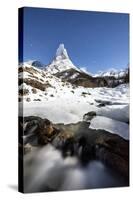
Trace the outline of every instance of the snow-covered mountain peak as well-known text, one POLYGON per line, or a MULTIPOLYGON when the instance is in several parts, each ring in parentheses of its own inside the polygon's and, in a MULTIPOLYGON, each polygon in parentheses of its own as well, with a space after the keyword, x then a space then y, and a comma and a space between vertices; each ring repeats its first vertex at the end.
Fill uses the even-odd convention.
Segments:
POLYGON ((52 74, 54 74, 62 72, 68 70, 73 69, 80 72, 81 70, 73 64, 71 60, 68 55, 67 51, 64 46, 64 44, 60 44, 58 48, 57 49, 55 56, 53 60, 45 69, 52 74))
POLYGON ((67 51, 64 46, 64 44, 60 44, 56 52, 56 57, 55 58, 56 60, 61 59, 69 59, 67 52, 67 51))

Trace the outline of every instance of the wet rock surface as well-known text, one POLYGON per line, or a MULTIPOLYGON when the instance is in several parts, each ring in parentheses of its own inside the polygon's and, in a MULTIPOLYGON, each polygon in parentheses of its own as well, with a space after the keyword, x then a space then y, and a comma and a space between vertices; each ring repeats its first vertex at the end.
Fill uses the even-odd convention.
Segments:
POLYGON ((95 130, 89 128, 90 123, 85 121, 74 124, 66 124, 68 125, 60 124, 54 124, 47 119, 41 119, 40 117, 32 116, 27 117, 23 118, 20 117, 19 122, 20 135, 24 136, 19 138, 21 149, 24 142, 24 150, 26 154, 32 151, 32 147, 38 147, 44 146, 50 143, 56 148, 61 151, 63 157, 72 156, 76 156, 80 161, 82 165, 86 165, 93 160, 99 160, 112 169, 119 173, 128 181, 129 177, 129 141, 124 139, 117 135, 108 132, 103 130, 95 130))

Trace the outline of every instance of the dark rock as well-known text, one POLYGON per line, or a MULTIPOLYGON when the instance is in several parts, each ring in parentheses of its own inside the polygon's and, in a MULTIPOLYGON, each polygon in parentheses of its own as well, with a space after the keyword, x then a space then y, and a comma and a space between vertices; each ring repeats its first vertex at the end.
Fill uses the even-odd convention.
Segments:
POLYGON ((72 86, 78 87, 76 86, 91 87, 100 87, 107 86, 107 84, 106 80, 102 77, 92 77, 91 75, 87 74, 86 73, 82 71, 83 72, 80 72, 74 69, 70 69, 68 70, 64 70, 66 71, 56 73, 55 76, 59 77, 60 78, 64 81, 67 82, 69 82, 74 85, 72 86), (74 75, 76 74, 75 78, 72 78, 73 74, 74 75))
POLYGON ((74 155, 74 145, 75 143, 74 138, 72 132, 69 132, 65 130, 61 129, 60 130, 58 129, 56 130, 59 130, 59 134, 57 134, 52 143, 56 148, 61 150, 62 151, 62 155, 65 157, 69 155, 70 156, 74 155))
POLYGON ((105 103, 101 103, 96 106, 98 107, 103 107, 107 105, 105 103))
POLYGON ((32 88, 33 95, 34 94, 38 93, 36 92, 38 91, 34 88, 32 88))
POLYGON ((82 92, 81 96, 86 97, 88 95, 92 95, 90 93, 82 92))
POLYGON ((54 138, 59 132, 48 119, 44 119, 40 121, 38 129, 38 143, 42 145, 44 145, 50 142, 52 142, 52 141, 54 138))
POLYGON ((95 99, 96 102, 102 104, 102 103, 106 105, 112 105, 112 102, 107 100, 100 100, 102 99, 98 100, 100 99, 95 99))
POLYGON ((20 129, 21 127, 20 131, 23 137, 23 141, 25 145, 28 143, 32 145, 43 145, 47 144, 53 140, 54 138, 59 132, 48 119, 42 119, 38 117, 34 116, 31 116, 23 118, 23 122, 21 119, 21 123, 19 125, 20 129))
POLYGON ((90 120, 96 116, 96 112, 95 111, 91 111, 87 113, 83 116, 83 120, 85 121, 89 121, 90 120))
POLYGON ((54 97, 53 93, 52 95, 51 93, 50 97, 54 97))
POLYGON ((108 165, 122 174, 126 177, 129 177, 129 141, 126 140, 117 135, 113 134, 108 134, 105 136, 106 135, 102 136, 100 135, 96 140, 95 142, 96 146, 96 157, 101 160, 106 164, 108 165))
POLYGON ((95 159, 95 149, 93 144, 88 144, 88 143, 85 137, 81 137, 78 141, 78 146, 80 149, 80 154, 78 154, 78 156, 82 163, 84 165, 88 164, 88 162, 94 159, 95 159))
POLYGON ((89 123, 85 122, 78 122, 80 123, 64 125, 63 124, 57 125, 62 129, 66 130, 69 132, 73 133, 74 138, 73 142, 74 148, 74 154, 78 156, 81 161, 82 164, 88 164, 86 163, 93 159, 98 159, 105 163, 107 165, 118 173, 122 173, 120 174, 128 179, 129 171, 129 142, 118 135, 113 134, 108 132, 104 130, 98 130, 90 129, 89 127, 89 123))
POLYGON ((29 102, 32 100, 30 98, 26 98, 26 101, 29 102))
POLYGON ((21 83, 26 83, 28 85, 32 86, 34 88, 38 89, 42 91, 45 91, 47 87, 48 87, 52 86, 48 83, 43 83, 37 80, 37 77, 36 79, 30 78, 25 78, 23 79, 19 79, 19 85, 23 84, 21 83))
POLYGON ((62 147, 62 151, 63 157, 69 156, 73 156, 75 152, 74 151, 74 142, 75 144, 74 138, 67 138, 64 142, 64 143, 62 147))
POLYGON ((41 99, 34 99, 34 101, 41 101, 41 99))

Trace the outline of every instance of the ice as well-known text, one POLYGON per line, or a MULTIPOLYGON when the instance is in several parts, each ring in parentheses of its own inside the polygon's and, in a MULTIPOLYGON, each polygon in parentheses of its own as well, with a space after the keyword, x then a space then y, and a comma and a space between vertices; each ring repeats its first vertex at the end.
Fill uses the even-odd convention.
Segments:
POLYGON ((115 120, 102 116, 98 116, 94 117, 91 121, 90 128, 95 129, 102 129, 118 135, 124 138, 125 139, 129 139, 129 125, 126 123, 115 120))
POLYGON ((99 115, 108 117, 112 119, 118 120, 124 122, 129 122, 129 105, 114 105, 110 106, 106 106, 103 108, 97 110, 97 114, 99 115))

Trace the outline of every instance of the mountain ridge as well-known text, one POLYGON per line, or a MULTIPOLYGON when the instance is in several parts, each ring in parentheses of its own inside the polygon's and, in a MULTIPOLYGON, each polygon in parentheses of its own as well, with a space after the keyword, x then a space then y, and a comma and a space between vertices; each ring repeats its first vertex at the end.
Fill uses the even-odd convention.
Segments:
POLYGON ((119 70, 113 69, 97 73, 97 74, 92 75, 91 73, 87 72, 86 72, 73 64, 65 47, 64 44, 60 44, 56 51, 55 55, 52 61, 49 65, 45 65, 38 61, 37 60, 29 61, 26 63, 32 66, 40 69, 51 74, 60 79, 64 82, 64 81, 73 84, 74 86, 93 87, 115 87, 120 84, 123 83, 128 83, 129 81, 129 70, 128 68, 121 70, 119 70))

